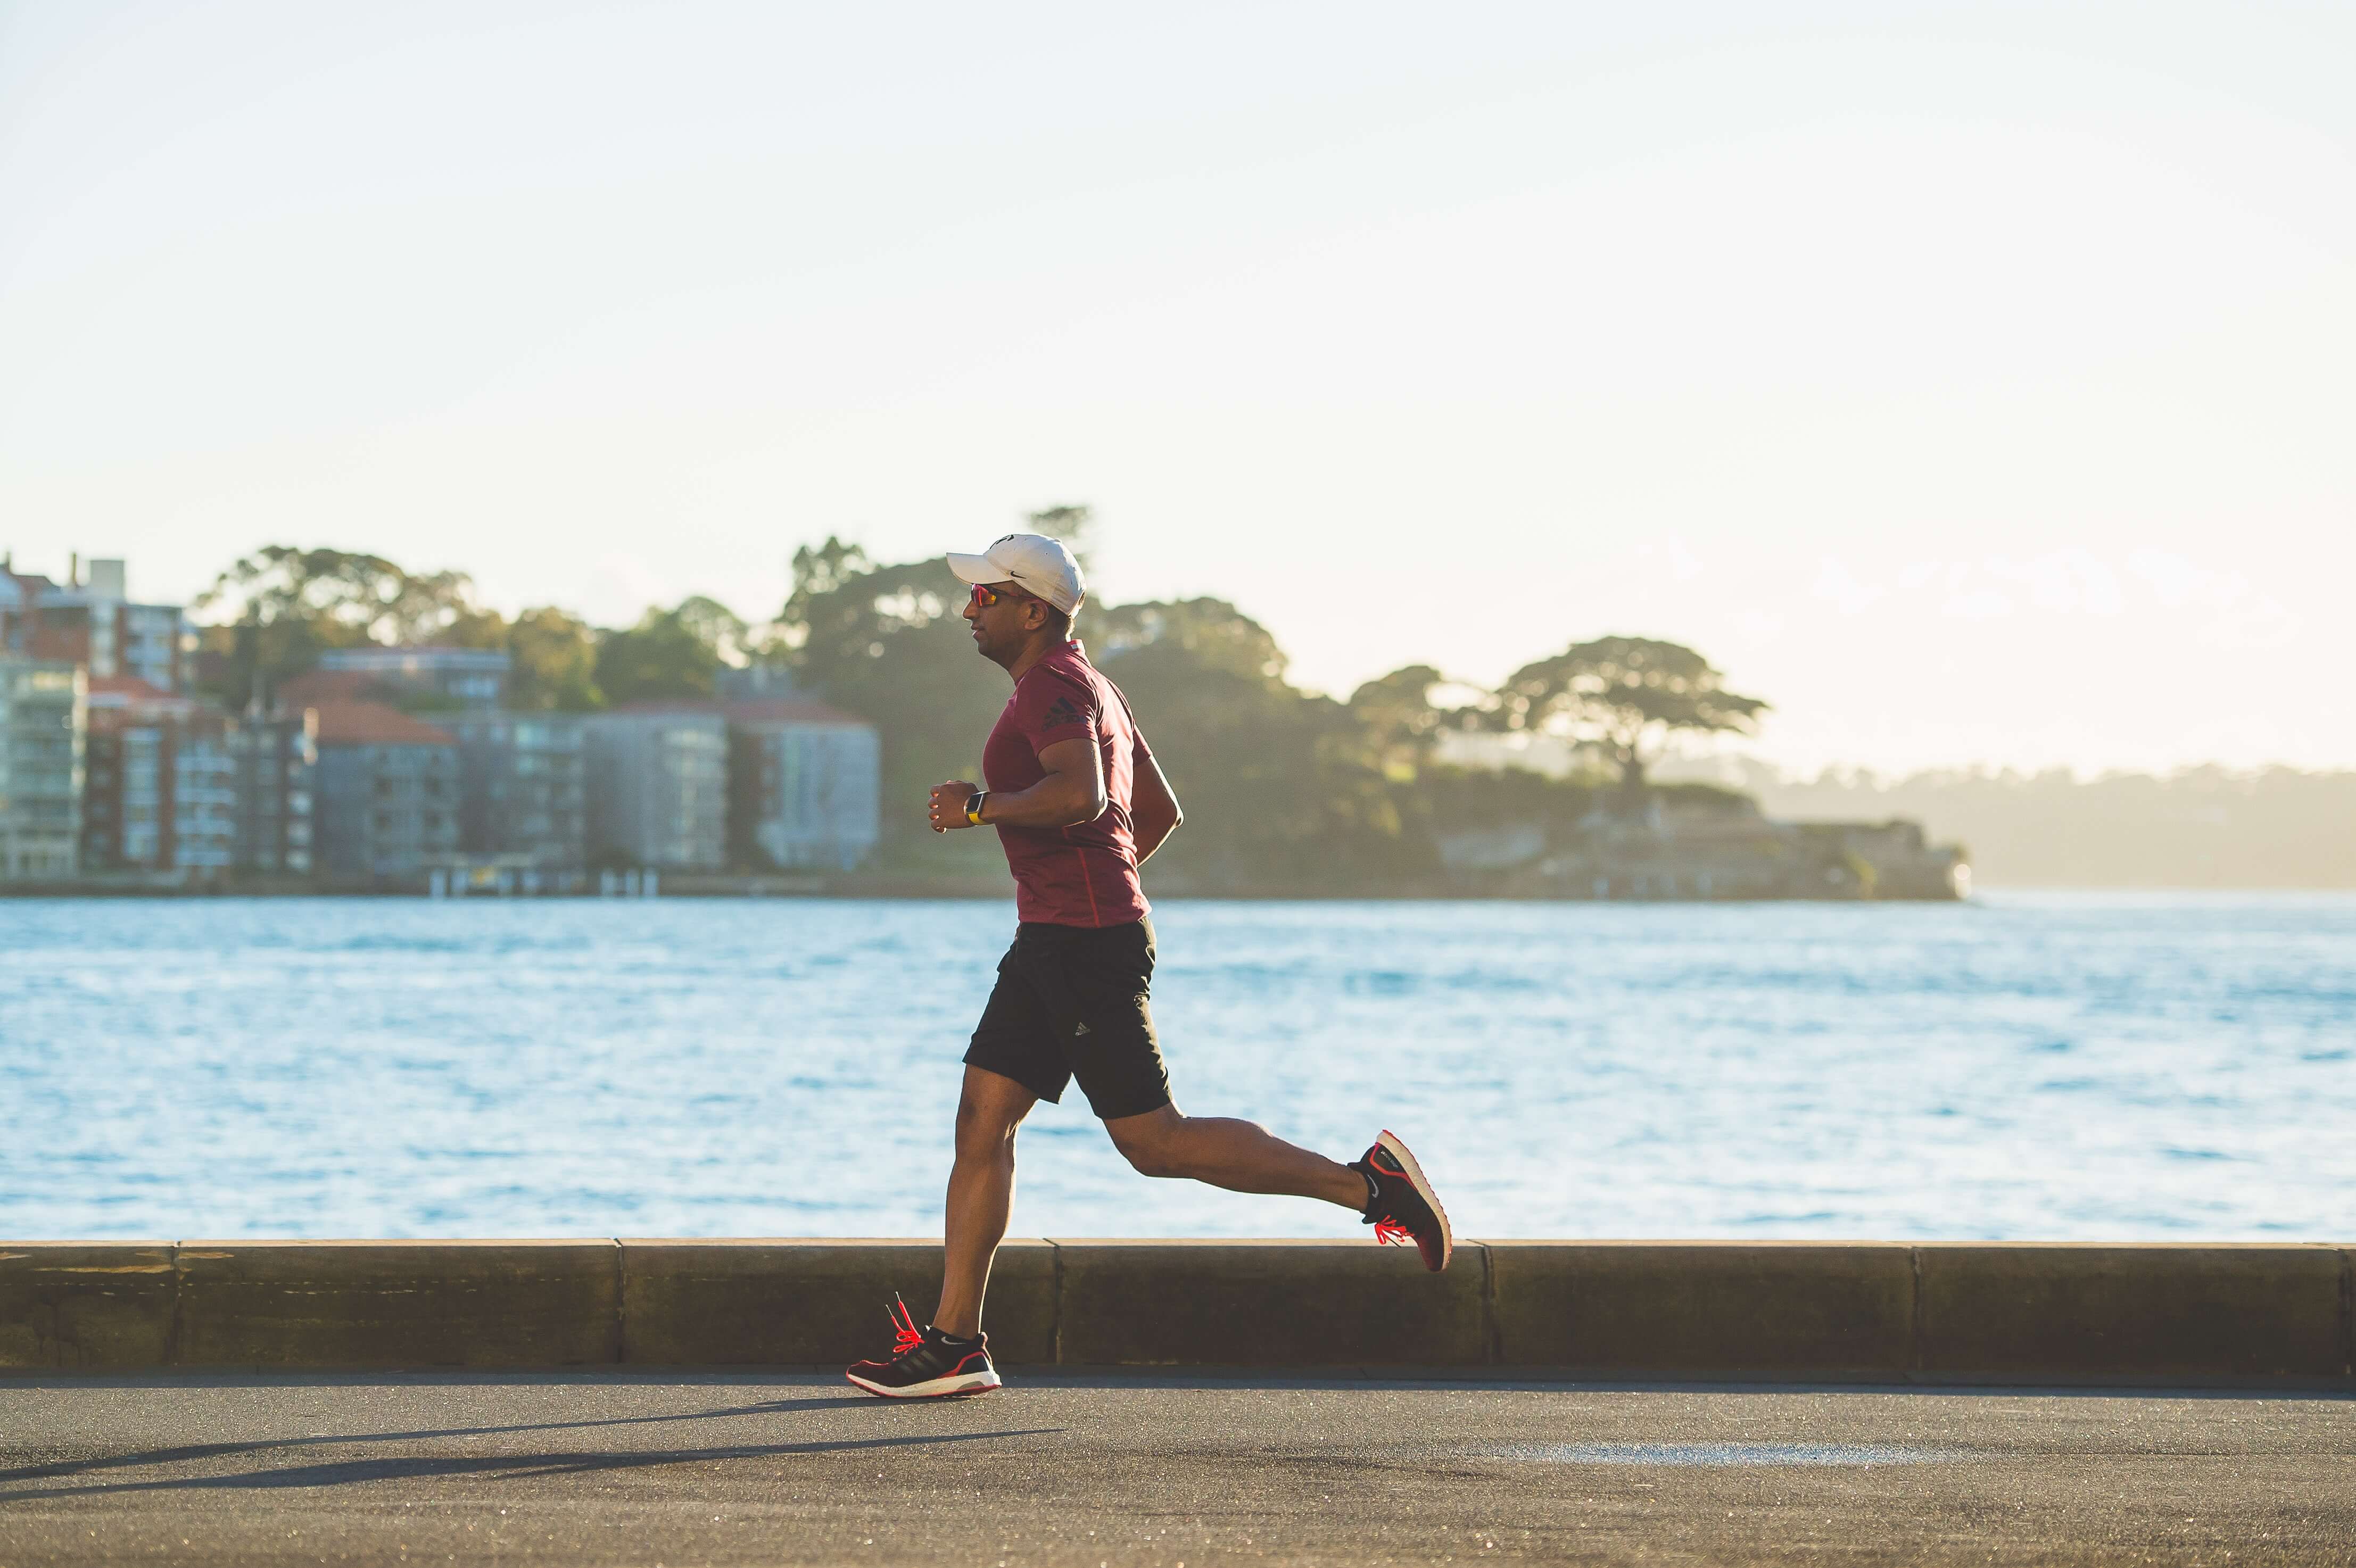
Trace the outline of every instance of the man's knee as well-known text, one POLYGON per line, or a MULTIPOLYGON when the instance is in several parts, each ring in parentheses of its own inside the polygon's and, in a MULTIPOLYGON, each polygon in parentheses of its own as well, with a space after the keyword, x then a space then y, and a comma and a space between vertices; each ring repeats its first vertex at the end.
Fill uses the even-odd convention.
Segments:
POLYGON ((1168 1127, 1157 1127, 1150 1131, 1137 1130, 1114 1133, 1113 1137, 1118 1150, 1139 1174, 1156 1178, 1177 1178, 1187 1174, 1177 1147, 1177 1141, 1168 1127))
POLYGON ((961 1159, 999 1157, 1010 1154, 1022 1118, 1018 1115, 1010 1117, 1003 1110, 983 1104, 969 1094, 961 1094, 956 1115, 955 1140, 957 1157, 961 1159))

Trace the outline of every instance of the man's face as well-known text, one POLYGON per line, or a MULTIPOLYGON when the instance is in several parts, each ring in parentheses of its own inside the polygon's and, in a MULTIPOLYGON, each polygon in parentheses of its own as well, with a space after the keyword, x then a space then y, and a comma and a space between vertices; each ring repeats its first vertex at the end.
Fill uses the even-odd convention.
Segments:
POLYGON ((1040 603, 1009 581, 975 587, 962 613, 971 627, 978 652, 1001 665, 1020 652, 1033 626, 1033 608, 1040 603))

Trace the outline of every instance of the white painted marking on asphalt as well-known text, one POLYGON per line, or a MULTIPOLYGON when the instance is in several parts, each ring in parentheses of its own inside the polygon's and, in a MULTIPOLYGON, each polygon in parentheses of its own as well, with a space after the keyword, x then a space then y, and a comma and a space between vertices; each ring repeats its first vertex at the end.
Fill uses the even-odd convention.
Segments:
POLYGON ((1617 1444, 1609 1443, 1503 1444, 1482 1451, 1495 1456, 1549 1463, 1648 1467, 1859 1467, 1953 1463, 1968 1456, 1954 1451, 1890 1445, 1788 1443, 1617 1444))

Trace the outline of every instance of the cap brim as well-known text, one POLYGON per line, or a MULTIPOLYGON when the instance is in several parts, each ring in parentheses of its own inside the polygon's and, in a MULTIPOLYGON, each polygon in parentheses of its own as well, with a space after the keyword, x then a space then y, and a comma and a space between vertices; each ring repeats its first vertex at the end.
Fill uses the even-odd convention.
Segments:
POLYGON ((1012 581, 1006 570, 991 561, 986 555, 966 554, 949 552, 946 558, 949 569, 960 580, 972 584, 986 584, 1012 581))

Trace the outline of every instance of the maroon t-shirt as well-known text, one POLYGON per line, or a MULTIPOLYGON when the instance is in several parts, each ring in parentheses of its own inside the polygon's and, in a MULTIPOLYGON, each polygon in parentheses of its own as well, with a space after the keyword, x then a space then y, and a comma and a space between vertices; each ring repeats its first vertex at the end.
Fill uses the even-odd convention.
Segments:
POLYGON ((1046 775, 1037 752, 1062 741, 1086 738, 1098 746, 1109 802, 1102 815, 1087 824, 1059 829, 997 825, 1016 885, 1019 921, 1087 927, 1114 926, 1141 920, 1151 911, 1140 883, 1131 811, 1137 771, 1151 754, 1119 689, 1089 664, 1080 643, 1072 639, 1055 649, 1020 677, 989 739, 982 757, 985 785, 993 792, 1028 790, 1046 775))

